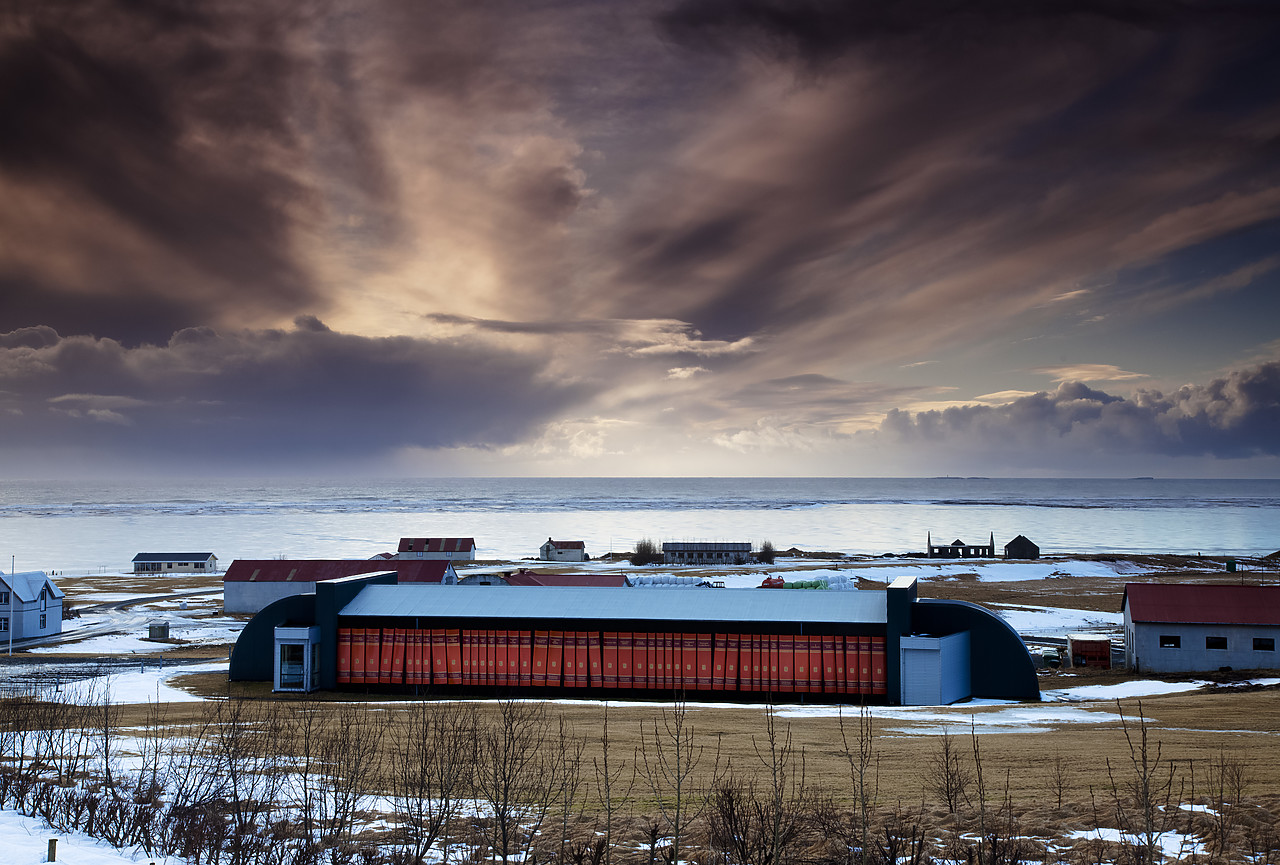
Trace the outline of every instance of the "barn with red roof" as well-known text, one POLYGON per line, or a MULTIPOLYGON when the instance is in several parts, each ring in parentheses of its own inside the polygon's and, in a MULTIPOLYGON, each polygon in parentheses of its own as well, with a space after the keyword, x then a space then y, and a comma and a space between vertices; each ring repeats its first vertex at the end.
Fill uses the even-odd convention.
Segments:
POLYGON ((361 574, 395 571, 401 584, 428 583, 451 585, 458 583, 458 577, 450 561, 434 560, 369 560, 329 559, 295 560, 286 559, 252 560, 236 559, 224 574, 224 611, 229 612, 256 613, 272 602, 285 597, 316 592, 316 583, 346 578, 361 574))
POLYGON ((474 538, 411 538, 405 537, 400 539, 396 558, 402 560, 433 560, 468 561, 475 560, 477 546, 474 538))
POLYGON ((1176 583, 1127 583, 1121 609, 1124 617, 1126 663, 1132 670, 1148 673, 1169 673, 1253 669, 1272 669, 1280 667, 1275 646, 1280 635, 1280 585, 1243 585, 1176 583))

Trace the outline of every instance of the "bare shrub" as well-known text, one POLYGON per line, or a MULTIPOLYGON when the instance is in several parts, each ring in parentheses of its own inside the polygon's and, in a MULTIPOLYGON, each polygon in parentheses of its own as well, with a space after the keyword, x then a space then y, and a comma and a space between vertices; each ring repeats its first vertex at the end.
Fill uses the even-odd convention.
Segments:
POLYGON ((793 745, 789 725, 780 733, 773 705, 766 710, 765 737, 763 743, 752 737, 754 752, 763 774, 761 784, 737 775, 732 771, 715 786, 708 812, 708 833, 712 845, 725 854, 729 862, 744 865, 778 865, 792 861, 795 850, 808 825, 803 821, 811 803, 805 777, 805 757, 803 749, 797 751, 793 745))
POLYGON ((1168 829, 1172 816, 1170 805, 1175 802, 1174 790, 1177 767, 1163 756, 1161 742, 1151 742, 1149 726, 1139 701, 1137 705, 1138 718, 1136 728, 1117 701, 1121 722, 1129 753, 1129 765, 1124 775, 1107 760, 1107 773, 1118 827, 1127 831, 1139 841, 1136 845, 1129 845, 1125 853, 1138 865, 1152 865, 1163 856, 1157 852, 1158 837, 1168 829))
POLYGON ((700 783, 697 770, 702 760, 704 748, 696 742, 693 726, 688 723, 688 710, 684 701, 679 701, 671 708, 662 710, 660 721, 656 719, 648 729, 641 723, 637 764, 655 803, 657 814, 651 824, 654 834, 649 848, 652 861, 658 839, 669 841, 663 851, 663 860, 673 865, 679 861, 681 848, 689 832, 707 808, 719 773, 719 755, 717 750, 710 784, 700 783))
POLYGON ((965 801, 970 787, 974 780, 973 771, 965 765, 960 749, 945 726, 941 735, 937 740, 935 751, 931 756, 926 770, 926 781, 927 789, 946 805, 949 813, 955 814, 959 805, 965 801))
POLYGON ((656 542, 648 538, 643 538, 636 543, 634 552, 630 555, 629 560, 632 565, 644 565, 663 562, 663 554, 656 542))
POLYGON ((477 727, 475 735, 475 789, 489 811, 487 834, 488 844, 505 865, 514 856, 525 859, 565 781, 564 760, 557 748, 548 747, 550 730, 545 703, 504 700, 499 703, 498 717, 477 727))
POLYGON ((457 816, 461 798, 470 787, 474 759, 476 708, 472 705, 420 701, 410 708, 391 750, 391 782, 401 828, 399 849, 403 854, 402 861, 418 865, 430 849, 445 836, 448 826, 457 816))

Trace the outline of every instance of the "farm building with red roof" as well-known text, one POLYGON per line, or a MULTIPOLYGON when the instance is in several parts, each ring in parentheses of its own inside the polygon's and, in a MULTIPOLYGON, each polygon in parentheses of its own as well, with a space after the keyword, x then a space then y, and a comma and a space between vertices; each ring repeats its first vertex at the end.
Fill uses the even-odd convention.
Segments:
POLYGON ((438 560, 409 561, 389 560, 382 561, 358 560, 241 560, 234 560, 224 575, 224 611, 229 612, 256 613, 275 600, 293 595, 313 593, 317 583, 363 574, 396 572, 400 584, 425 583, 456 584, 459 579, 450 562, 438 560))
POLYGON ((436 560, 468 561, 476 559, 476 543, 474 538, 401 538, 396 557, 401 560, 436 560))
POLYGON ((585 542, 580 540, 568 541, 558 541, 548 537, 547 541, 539 548, 539 558, 546 561, 566 561, 579 562, 589 560, 585 548, 585 542))
POLYGON ((1272 669, 1280 667, 1275 645, 1280 634, 1280 585, 1254 585, 1127 583, 1121 609, 1124 617, 1126 665, 1133 670, 1146 673, 1167 673, 1251 669, 1272 669))

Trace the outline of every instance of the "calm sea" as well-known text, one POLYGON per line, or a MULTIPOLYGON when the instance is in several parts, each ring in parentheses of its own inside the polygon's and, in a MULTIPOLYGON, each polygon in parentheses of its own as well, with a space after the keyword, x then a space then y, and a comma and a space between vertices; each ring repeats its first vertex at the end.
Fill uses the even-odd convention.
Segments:
POLYGON ((1280 549, 1280 480, 833 479, 655 479, 254 480, 110 482, 0 482, 0 569, 8 570, 12 555, 19 570, 52 569, 74 572, 126 570, 136 552, 212 551, 224 565, 236 558, 307 557, 364 558, 394 548, 400 536, 475 536, 482 559, 531 557, 546 538, 585 540, 590 554, 629 549, 636 540, 771 540, 775 547, 871 554, 923 550, 928 532, 938 541, 983 542, 993 533, 998 548, 1017 534, 1026 534, 1048 554, 1117 552, 1261 555, 1280 549))

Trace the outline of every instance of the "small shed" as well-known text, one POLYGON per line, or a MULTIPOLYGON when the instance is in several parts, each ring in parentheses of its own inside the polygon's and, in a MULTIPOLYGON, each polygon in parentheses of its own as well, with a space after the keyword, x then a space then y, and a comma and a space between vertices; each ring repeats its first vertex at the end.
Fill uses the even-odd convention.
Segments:
POLYGON ((1020 534, 1004 546, 1004 559, 1017 559, 1034 560, 1040 558, 1040 548, 1026 537, 1020 534))
POLYGON ((148 639, 153 640, 166 640, 170 639, 170 626, 168 621, 160 620, 148 621, 148 639))
POLYGON ((1067 654, 1069 667, 1087 667, 1097 669, 1111 669, 1111 640, 1108 636, 1093 634, 1071 634, 1067 636, 1068 646, 1067 654))

